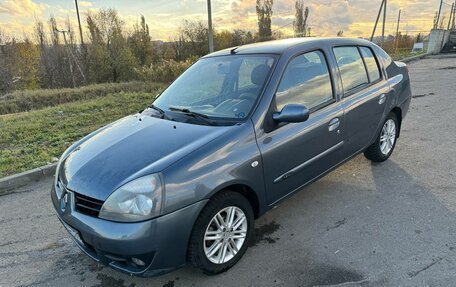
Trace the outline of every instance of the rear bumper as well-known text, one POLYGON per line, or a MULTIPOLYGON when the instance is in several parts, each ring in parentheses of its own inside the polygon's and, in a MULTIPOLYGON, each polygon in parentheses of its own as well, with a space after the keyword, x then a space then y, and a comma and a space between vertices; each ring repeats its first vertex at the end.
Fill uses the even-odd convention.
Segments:
POLYGON ((94 260, 110 266, 115 269, 132 275, 147 276, 153 276, 166 273, 185 265, 186 261, 188 242, 193 225, 199 213, 207 201, 201 201, 166 215, 147 221, 135 223, 120 223, 105 220, 83 214, 74 210, 73 195, 70 191, 64 209, 58 199, 53 188, 51 194, 52 201, 60 220, 80 249, 94 260), (133 257, 145 262, 144 266, 137 265, 132 261, 133 257))
POLYGON ((408 113, 411 102, 412 96, 411 98, 411 93, 410 96, 406 98, 403 102, 399 104, 399 106, 402 112, 402 118, 406 118, 405 117, 407 114, 408 113))

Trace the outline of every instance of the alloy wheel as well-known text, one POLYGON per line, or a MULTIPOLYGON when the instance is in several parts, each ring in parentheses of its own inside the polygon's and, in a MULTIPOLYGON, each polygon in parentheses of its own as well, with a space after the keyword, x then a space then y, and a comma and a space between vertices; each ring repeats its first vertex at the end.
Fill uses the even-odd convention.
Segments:
POLYGON ((394 145, 396 138, 396 125, 393 119, 388 119, 385 123, 382 129, 382 131, 380 137, 380 148, 381 152, 385 155, 388 155, 389 153, 392 149, 394 145))
POLYGON ((205 255, 210 262, 217 264, 223 264, 231 260, 239 251, 242 247, 245 241, 247 233, 248 224, 246 215, 240 208, 233 206, 229 206, 218 212, 211 220, 204 235, 203 243, 205 255))

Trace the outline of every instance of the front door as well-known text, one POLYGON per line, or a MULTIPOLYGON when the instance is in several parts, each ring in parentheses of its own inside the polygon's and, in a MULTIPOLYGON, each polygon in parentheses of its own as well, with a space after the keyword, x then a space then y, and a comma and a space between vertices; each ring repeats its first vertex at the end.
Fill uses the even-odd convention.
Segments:
POLYGON ((326 59, 322 51, 314 51, 296 56, 290 61, 285 70, 271 107, 275 111, 280 111, 286 104, 301 104, 306 106, 311 112, 309 119, 304 122, 275 124, 269 131, 257 133, 257 142, 262 155, 266 184, 268 204, 273 204, 321 174, 336 164, 343 160, 344 132, 344 118, 342 106, 336 100, 326 59))

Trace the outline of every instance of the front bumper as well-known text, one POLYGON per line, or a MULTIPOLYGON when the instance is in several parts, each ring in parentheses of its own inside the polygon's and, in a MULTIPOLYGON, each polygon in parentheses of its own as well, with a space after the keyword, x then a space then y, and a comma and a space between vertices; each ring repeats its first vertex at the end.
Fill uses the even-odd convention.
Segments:
POLYGON ((207 201, 201 201, 176 211, 151 220, 135 223, 122 223, 109 221, 77 212, 74 208, 74 202, 73 193, 69 192, 65 204, 58 200, 53 187, 50 195, 58 217, 81 250, 93 259, 110 266, 115 269, 134 275, 147 276, 155 276, 169 272, 186 264, 186 260, 188 243, 194 222, 207 201), (145 262, 145 266, 139 266, 132 261, 133 257, 145 262))

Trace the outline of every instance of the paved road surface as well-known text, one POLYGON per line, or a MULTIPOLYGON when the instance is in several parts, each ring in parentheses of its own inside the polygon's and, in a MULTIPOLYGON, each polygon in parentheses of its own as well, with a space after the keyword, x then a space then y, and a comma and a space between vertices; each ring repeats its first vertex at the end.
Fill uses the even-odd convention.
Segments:
POLYGON ((49 198, 50 179, 21 189, 18 193, 0 197, 0 286, 169 286, 411 286, 455 286, 456 277, 456 58, 439 57, 414 62, 409 65, 413 81, 414 99, 395 152, 390 160, 382 164, 372 164, 361 155, 282 204, 257 221, 255 244, 235 267, 222 275, 209 277, 190 267, 156 278, 136 278, 125 275, 93 262, 78 250, 54 215, 49 198))

